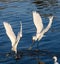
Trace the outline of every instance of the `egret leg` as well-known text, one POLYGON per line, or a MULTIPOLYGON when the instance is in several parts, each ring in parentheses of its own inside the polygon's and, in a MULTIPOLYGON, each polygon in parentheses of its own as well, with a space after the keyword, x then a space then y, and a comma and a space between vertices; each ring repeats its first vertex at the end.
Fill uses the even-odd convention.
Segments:
POLYGON ((31 50, 33 46, 35 43, 34 43, 27 49, 30 50, 31 50))
MULTIPOLYGON (((37 59, 37 63, 39 64, 39 53, 38 51, 37 59)), ((37 47, 36 51, 40 50, 39 49, 39 42, 37 42, 37 47)))

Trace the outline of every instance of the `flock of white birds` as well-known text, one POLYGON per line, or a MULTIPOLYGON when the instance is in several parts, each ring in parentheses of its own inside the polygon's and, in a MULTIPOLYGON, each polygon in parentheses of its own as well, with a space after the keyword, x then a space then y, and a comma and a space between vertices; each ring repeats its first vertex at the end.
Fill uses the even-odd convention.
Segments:
MULTIPOLYGON (((36 34, 37 35, 33 36, 32 40, 34 41, 39 40, 37 41, 41 40, 45 33, 48 31, 52 24, 53 18, 53 16, 50 16, 49 18, 49 22, 46 28, 43 27, 43 24, 42 19, 39 13, 35 11, 33 11, 33 21, 36 28, 36 34)), ((11 44, 12 46, 11 50, 15 52, 16 55, 17 53, 17 46, 19 42, 19 41, 22 37, 22 22, 20 22, 20 30, 17 35, 17 37, 16 37, 10 24, 6 22, 3 22, 4 28, 5 26, 6 33, 10 40, 11 40, 11 44)), ((57 61, 57 57, 55 56, 53 57, 54 61, 54 64, 59 64, 57 61)), ((32 49, 32 47, 29 48, 32 49)))

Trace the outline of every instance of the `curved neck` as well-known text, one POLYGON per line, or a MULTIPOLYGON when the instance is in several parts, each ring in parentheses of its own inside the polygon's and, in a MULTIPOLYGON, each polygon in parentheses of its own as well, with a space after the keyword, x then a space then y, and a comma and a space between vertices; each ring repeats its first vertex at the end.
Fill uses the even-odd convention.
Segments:
POLYGON ((57 62, 57 59, 55 59, 54 62, 57 62))

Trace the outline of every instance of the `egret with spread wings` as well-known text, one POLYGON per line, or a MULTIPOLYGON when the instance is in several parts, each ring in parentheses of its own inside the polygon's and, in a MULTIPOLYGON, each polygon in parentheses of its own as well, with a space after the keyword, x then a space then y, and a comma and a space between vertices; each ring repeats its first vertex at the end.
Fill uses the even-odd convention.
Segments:
POLYGON ((6 22, 3 22, 4 28, 5 26, 6 33, 9 38, 11 41, 12 47, 12 51, 14 51, 17 55, 17 46, 19 41, 22 36, 22 23, 20 21, 21 28, 20 26, 20 31, 18 33, 17 37, 16 37, 10 24, 6 22))
MULTIPOLYGON (((40 14, 35 11, 33 11, 33 21, 36 28, 36 35, 32 37, 33 42, 39 40, 37 41, 41 40, 44 35, 49 29, 51 26, 53 18, 53 16, 50 16, 49 18, 49 22, 46 28, 43 27, 43 24, 42 19, 40 15, 40 14)), ((31 46, 29 49, 31 49, 33 47, 31 46)))

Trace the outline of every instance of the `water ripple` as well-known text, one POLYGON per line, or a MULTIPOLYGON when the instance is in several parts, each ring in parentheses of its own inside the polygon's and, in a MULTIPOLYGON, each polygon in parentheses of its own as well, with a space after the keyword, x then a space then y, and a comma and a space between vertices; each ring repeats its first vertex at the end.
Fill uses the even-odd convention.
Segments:
MULTIPOLYGON (((36 29, 34 25, 32 15, 32 11, 36 11, 40 13, 41 14, 44 26, 44 29, 47 25, 49 21, 48 18, 48 16, 52 15, 57 17, 54 17, 52 26, 51 27, 49 31, 45 34, 46 36, 47 37, 43 37, 41 41, 39 41, 39 49, 44 49, 50 51, 57 52, 53 54, 58 54, 56 53, 60 52, 60 45, 59 47, 60 43, 60 1, 58 0, 47 0, 49 1, 45 0, 10 0, 12 1, 8 0, 9 1, 5 0, 0 0, 0 52, 10 52, 11 48, 11 44, 9 39, 6 34, 3 24, 4 20, 5 21, 11 24, 12 27, 16 35, 17 35, 17 34, 20 29, 20 22, 21 20, 23 27, 22 25, 23 29, 23 37, 19 43, 18 48, 18 50, 22 49, 27 48, 32 44, 32 36, 35 35, 36 31, 36 29)), ((34 58, 34 60, 30 60, 32 59, 31 57, 27 57, 27 56, 22 58, 22 59, 16 62, 13 57, 5 57, 1 56, 0 59, 0 63, 3 64, 12 64, 16 63, 21 64, 27 63, 27 64, 29 63, 30 64, 32 63, 37 64, 37 62, 34 58)), ((45 57, 43 56, 39 58, 46 63, 52 62, 50 63, 53 64, 52 61, 53 60, 49 57, 45 57)), ((36 46, 38 42, 36 42, 36 44, 32 47, 35 48, 36 48, 36 46)))

